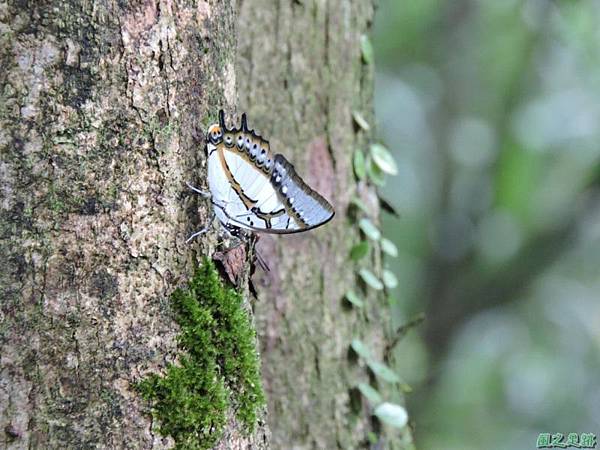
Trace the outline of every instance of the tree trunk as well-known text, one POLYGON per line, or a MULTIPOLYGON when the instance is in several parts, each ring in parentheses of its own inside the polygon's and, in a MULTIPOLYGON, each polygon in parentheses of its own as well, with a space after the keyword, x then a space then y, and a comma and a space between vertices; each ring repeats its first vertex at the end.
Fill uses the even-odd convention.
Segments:
MULTIPOLYGON (((352 166, 352 154, 356 148, 366 149, 371 136, 353 122, 353 111, 358 111, 372 123, 373 67, 361 58, 361 37, 369 31, 374 11, 373 1, 285 1, 255 0, 241 2, 238 23, 247 25, 238 38, 237 79, 241 110, 248 112, 252 122, 270 141, 271 149, 285 154, 308 183, 333 203, 337 214, 332 222, 313 232, 277 237, 262 235, 257 247, 270 265, 270 271, 256 278, 259 296, 255 311, 262 354, 263 377, 268 397, 269 424, 273 448, 351 449, 365 446, 369 431, 379 432, 382 448, 404 448, 411 440, 409 433, 393 438, 395 444, 370 421, 370 411, 355 389, 357 382, 369 380, 365 368, 348 355, 352 338, 362 338, 381 356, 387 330, 386 305, 374 296, 363 310, 353 310, 344 303, 344 293, 356 285, 356 265, 350 261, 349 251, 360 235, 348 207, 353 196, 361 197, 371 208, 372 217, 377 217, 379 210, 374 190, 355 182, 352 166)), ((380 261, 376 254, 367 264, 380 268, 380 261)))
MULTIPOLYGON (((236 102, 234 65, 235 43, 232 3, 213 4, 181 0, 137 2, 14 2, 0 5, 2 64, 1 78, 2 214, 1 307, 0 444, 1 448, 166 448, 172 444, 157 433, 147 406, 131 386, 146 373, 163 371, 167 362, 176 360, 175 326, 167 300, 173 289, 190 278, 200 253, 212 253, 214 236, 192 246, 185 243, 187 235, 206 221, 208 204, 200 203, 200 215, 184 181, 201 184, 204 172, 203 134, 221 106, 231 110, 236 102)), ((236 435, 235 424, 227 430, 228 448, 260 439, 236 435)))
MULTIPOLYGON (((274 448, 359 448, 373 426, 366 406, 352 388, 366 375, 365 368, 347 355, 352 337, 361 337, 381 353, 384 340, 382 305, 374 303, 359 312, 343 307, 343 292, 356 281, 347 252, 359 233, 346 217, 350 198, 358 191, 363 199, 373 199, 373 191, 354 183, 350 156, 355 147, 365 145, 369 137, 353 125, 351 111, 358 110, 371 119, 372 67, 361 62, 359 38, 368 28, 374 10, 369 0, 359 3, 246 1, 239 5, 179 0, 159 0, 130 3, 102 1, 62 2, 51 0, 0 3, 1 42, 0 103, 1 192, 0 329, 0 446, 4 448, 169 448, 173 439, 163 436, 133 384, 149 373, 164 373, 166 365, 178 362, 177 327, 168 300, 173 290, 190 279, 203 254, 213 255, 217 241, 214 231, 188 246, 186 236, 206 223, 210 206, 187 191, 185 180, 205 187, 204 133, 220 107, 234 112, 238 95, 253 127, 260 128, 274 150, 285 154, 312 186, 333 202, 338 215, 330 225, 306 235, 262 238, 260 245, 272 271, 256 278, 261 297, 255 307, 274 448)), ((219 448, 267 448, 268 429, 264 424, 248 437, 231 418, 219 448)))

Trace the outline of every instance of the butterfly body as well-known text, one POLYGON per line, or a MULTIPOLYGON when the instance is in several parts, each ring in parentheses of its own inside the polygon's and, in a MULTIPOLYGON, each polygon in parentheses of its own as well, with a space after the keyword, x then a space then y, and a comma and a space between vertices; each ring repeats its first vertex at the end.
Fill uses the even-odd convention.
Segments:
POLYGON ((293 166, 281 154, 273 154, 270 149, 269 142, 248 128, 244 113, 240 127, 228 129, 225 125, 223 111, 219 112, 219 123, 209 127, 207 138, 208 176, 208 183, 216 216, 226 228, 241 228, 254 231, 273 233, 291 233, 309 230, 327 222, 334 216, 333 207, 321 196, 313 190, 297 175, 293 166))

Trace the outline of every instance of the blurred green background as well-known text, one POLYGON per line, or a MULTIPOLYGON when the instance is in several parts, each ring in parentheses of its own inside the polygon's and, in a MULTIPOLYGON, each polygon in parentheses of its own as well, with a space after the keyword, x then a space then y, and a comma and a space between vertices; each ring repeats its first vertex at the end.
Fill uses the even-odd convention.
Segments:
POLYGON ((400 175, 388 178, 381 193, 400 211, 401 219, 384 216, 384 231, 400 248, 400 257, 386 261, 401 281, 393 296, 394 323, 398 326, 424 311, 427 320, 409 333, 395 348, 396 370, 414 390, 407 397, 408 410, 415 425, 416 447, 422 450, 534 449, 539 432, 600 432, 600 2, 589 0, 380 0, 374 26, 373 44, 376 57, 376 110, 379 136, 397 160, 400 175))

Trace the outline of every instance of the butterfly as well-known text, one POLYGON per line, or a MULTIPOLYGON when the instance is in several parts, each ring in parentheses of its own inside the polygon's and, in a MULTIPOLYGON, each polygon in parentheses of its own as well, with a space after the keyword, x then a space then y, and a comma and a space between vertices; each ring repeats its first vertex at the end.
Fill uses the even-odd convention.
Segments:
MULTIPOLYGON (((282 154, 273 154, 270 149, 269 142, 252 130, 248 129, 246 113, 242 114, 240 128, 227 128, 224 117, 224 110, 219 110, 219 123, 210 126, 207 133, 208 181, 210 193, 206 193, 188 184, 191 189, 204 196, 210 196, 213 207, 213 220, 215 215, 227 231, 235 233, 242 229, 258 232, 281 234, 301 232, 310 230, 326 223, 334 217, 334 210, 330 203, 305 183, 296 172, 292 164, 282 154)), ((207 227, 189 237, 188 241, 207 231, 207 227)))

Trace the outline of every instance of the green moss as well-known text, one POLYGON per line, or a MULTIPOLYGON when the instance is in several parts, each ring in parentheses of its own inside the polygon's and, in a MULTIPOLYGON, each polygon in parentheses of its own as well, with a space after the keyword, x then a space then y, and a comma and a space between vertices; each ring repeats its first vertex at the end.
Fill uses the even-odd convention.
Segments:
MULTIPOLYGON (((216 110, 210 110, 210 111, 206 113, 201 122, 202 126, 205 131, 207 131, 210 126, 214 124, 219 123, 219 120, 218 115, 216 110)), ((220 103, 216 103, 214 104, 218 104, 220 103)))
POLYGON ((158 137, 164 140, 168 140, 173 134, 178 132, 179 128, 179 123, 174 121, 166 121, 166 119, 163 121, 156 117, 152 117, 148 123, 144 126, 143 130, 145 132, 147 139, 152 140, 156 137, 158 137))
POLYGON ((260 378, 258 357, 255 347, 255 334, 248 315, 243 306, 242 296, 232 289, 224 287, 212 262, 206 258, 185 290, 177 289, 171 298, 176 320, 182 328, 177 342, 182 351, 178 364, 169 364, 164 376, 152 374, 137 385, 144 398, 152 402, 153 414, 160 421, 160 434, 173 436, 177 449, 210 449, 218 442, 226 422, 227 410, 231 407, 239 420, 250 433, 254 429, 258 411, 263 407, 265 400, 260 378))
POLYGON ((65 203, 53 188, 52 185, 48 198, 48 205, 51 210, 56 213, 61 213, 67 210, 67 206, 65 203))

